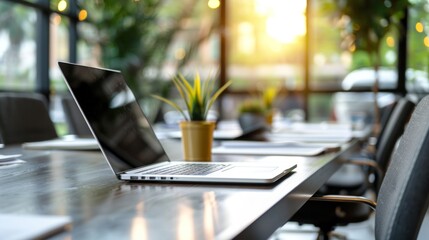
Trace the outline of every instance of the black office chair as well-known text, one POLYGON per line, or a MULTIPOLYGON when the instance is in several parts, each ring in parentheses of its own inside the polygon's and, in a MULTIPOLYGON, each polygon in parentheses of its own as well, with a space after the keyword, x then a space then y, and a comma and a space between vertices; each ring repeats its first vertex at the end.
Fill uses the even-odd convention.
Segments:
MULTIPOLYGON (((316 195, 336 194, 359 195, 363 195, 370 190, 378 191, 386 169, 397 141, 404 131, 405 126, 414 110, 415 104, 406 98, 398 100, 397 105, 393 111, 389 120, 386 124, 383 135, 379 139, 378 147, 374 159, 351 159, 345 161, 348 163, 370 166, 357 173, 348 174, 335 174, 316 195), (372 184, 367 180, 370 175, 376 176, 372 184), (352 174, 358 174, 357 177, 352 174)), ((312 224, 320 228, 319 236, 327 237, 332 230, 337 226, 343 226, 351 223, 360 222, 368 219, 372 213, 371 209, 365 206, 356 205, 332 204, 328 205, 320 202, 307 202, 295 216, 292 220, 304 224, 312 224), (323 217, 319 219, 311 217, 316 214, 323 217)))
MULTIPOLYGON (((429 123, 428 119, 429 113, 429 95, 420 101, 412 115, 411 119, 394 153, 391 161, 386 173, 377 198, 377 203, 365 198, 348 196, 332 195, 328 195, 311 198, 308 203, 318 203, 320 207, 326 207, 342 205, 355 205, 357 209, 363 205, 358 203, 365 203, 372 208, 376 207, 375 222, 375 239, 416 239, 429 203, 429 123)), ((313 211, 312 219, 321 219, 325 217, 313 211)), ((299 217, 299 212, 293 217, 299 217)))
POLYGON ((362 169, 356 166, 354 166, 353 172, 348 171, 342 172, 340 171, 332 176, 324 186, 320 189, 319 194, 344 194, 361 195, 365 193, 369 187, 374 187, 376 191, 384 173, 387 167, 396 143, 403 133, 406 125, 415 107, 415 103, 406 98, 401 98, 395 105, 394 109, 389 115, 389 120, 384 125, 381 136, 379 136, 374 154, 365 154, 348 159, 346 162, 361 165, 370 165, 370 167, 365 167, 362 169), (372 186, 368 181, 368 176, 374 172, 375 179, 372 182, 372 186))
POLYGON ((39 141, 53 139, 58 137, 53 123, 50 117, 46 99, 43 95, 36 93, 0 93, 0 134, 4 144, 6 145, 13 144, 18 144, 26 142, 39 141))
POLYGON ((69 133, 80 137, 93 137, 93 136, 76 103, 72 97, 70 96, 65 96, 61 98, 61 101, 68 127, 69 131, 69 133))
MULTIPOLYGON (((386 106, 382 107, 380 110, 381 119, 380 120, 381 127, 380 132, 378 138, 383 135, 387 124, 391 118, 393 112, 401 98, 397 99, 391 103, 386 106)), ((380 141, 376 141, 375 145, 375 149, 377 149, 380 141)))

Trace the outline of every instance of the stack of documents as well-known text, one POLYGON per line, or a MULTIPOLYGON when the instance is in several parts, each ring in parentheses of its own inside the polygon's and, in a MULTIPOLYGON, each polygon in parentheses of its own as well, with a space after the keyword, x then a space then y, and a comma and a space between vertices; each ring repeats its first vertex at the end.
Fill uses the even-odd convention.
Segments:
POLYGON ((327 150, 331 150, 335 147, 339 147, 338 145, 328 144, 330 145, 318 144, 310 144, 295 142, 267 142, 245 141, 224 141, 219 146, 212 148, 212 154, 228 154, 251 155, 282 155, 305 156, 314 156, 322 153, 327 150))

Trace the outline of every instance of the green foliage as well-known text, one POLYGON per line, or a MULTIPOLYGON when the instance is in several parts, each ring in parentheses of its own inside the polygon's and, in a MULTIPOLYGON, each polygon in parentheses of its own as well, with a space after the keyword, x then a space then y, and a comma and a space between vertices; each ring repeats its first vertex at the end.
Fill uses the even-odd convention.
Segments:
MULTIPOLYGON (((214 31, 216 24, 208 26, 207 35, 196 34, 190 35, 185 46, 180 46, 187 54, 182 60, 169 59, 169 51, 175 46, 175 39, 178 33, 184 30, 183 23, 189 20, 207 12, 201 11, 201 6, 207 6, 206 2, 195 0, 172 1, 160 0, 121 1, 115 0, 98 0, 96 1, 81 1, 81 7, 88 10, 88 21, 96 33, 89 31, 88 36, 82 35, 85 40, 94 44, 100 46, 102 65, 107 68, 120 69, 138 99, 145 99, 146 103, 151 101, 150 94, 156 92, 165 96, 170 86, 163 73, 163 68, 167 62, 179 71, 193 55, 197 46, 214 31)), ((152 103, 150 108, 155 108, 152 103)))
POLYGON ((185 103, 189 116, 179 107, 179 105, 170 100, 158 95, 152 95, 153 97, 158 99, 170 105, 182 114, 184 118, 188 121, 206 121, 208 113, 210 109, 220 94, 233 82, 229 81, 216 91, 214 91, 214 80, 210 79, 210 78, 201 83, 200 77, 198 73, 194 76, 193 84, 192 86, 189 80, 188 80, 180 74, 173 78, 173 82, 180 95, 182 99, 185 103))
MULTIPOLYGON (((404 34, 401 28, 401 20, 403 19, 405 11, 409 5, 408 0, 385 0, 381 1, 367 0, 326 0, 326 9, 333 13, 333 17, 337 19, 337 23, 342 28, 343 46, 350 50, 358 50, 365 51, 368 55, 375 72, 377 73, 382 62, 381 57, 381 45, 382 41, 385 37, 392 29, 396 28, 400 36, 404 34)), ((374 97, 374 111, 375 123, 373 133, 378 135, 380 120, 380 114, 377 102, 377 96, 379 81, 379 77, 376 73, 373 87, 374 97)))
MULTIPOLYGON (((428 61, 428 49, 424 42, 425 37, 427 37, 426 31, 419 32, 414 29, 410 28, 408 32, 408 52, 413 54, 407 59, 407 63, 410 68, 419 69, 424 69, 427 71, 429 70, 428 61)), ((410 9, 409 14, 409 18, 408 22, 411 23, 410 26, 414 25, 416 22, 429 23, 429 16, 428 12, 429 6, 429 1, 413 1, 413 8, 410 9)))
POLYGON ((389 0, 385 1, 363 0, 325 0, 324 5, 324 10, 332 13, 332 17, 336 19, 342 30, 342 34, 344 43, 343 46, 349 48, 354 46, 358 50, 366 51, 369 55, 373 64, 380 65, 380 46, 384 37, 392 28, 396 28, 400 34, 402 34, 400 22, 404 15, 404 11, 408 5, 408 0, 389 0))
POLYGON ((195 51, 201 42, 208 38, 214 30, 217 24, 206 25, 205 35, 193 34, 187 37, 184 43, 175 41, 179 35, 188 34, 188 30, 194 30, 200 26, 183 26, 191 19, 198 19, 213 12, 208 10, 206 2, 195 0, 172 1, 168 0, 120 1, 114 0, 100 0, 96 1, 80 1, 81 7, 88 10, 88 25, 90 29, 81 35, 85 41, 95 46, 99 46, 102 65, 108 68, 120 69, 137 99, 142 100, 143 106, 148 112, 148 116, 153 121, 162 120, 161 105, 149 96, 153 93, 167 97, 170 85, 164 71, 166 63, 177 72, 182 71, 182 67, 193 57, 195 51), (171 49, 181 47, 187 54, 183 59, 177 60, 170 55, 171 49))
POLYGON ((248 99, 241 104, 239 108, 239 113, 241 114, 246 113, 261 114, 261 115, 265 114, 266 109, 265 109, 264 105, 261 101, 253 99, 248 99))

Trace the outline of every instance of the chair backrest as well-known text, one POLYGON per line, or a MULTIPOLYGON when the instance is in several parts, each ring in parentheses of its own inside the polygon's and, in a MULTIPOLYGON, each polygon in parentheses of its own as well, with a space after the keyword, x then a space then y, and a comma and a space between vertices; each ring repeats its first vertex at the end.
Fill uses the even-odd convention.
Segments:
POLYGON ((406 98, 401 98, 397 103, 390 115, 390 117, 385 126, 383 132, 378 140, 378 146, 376 152, 375 159, 382 170, 385 172, 388 166, 389 162, 397 141, 402 135, 404 131, 406 125, 415 107, 415 103, 410 100, 406 98))
POLYGON ((43 95, 36 93, 0 93, 0 134, 4 144, 8 145, 11 144, 17 144, 27 142, 47 140, 58 137, 53 123, 49 115, 49 111, 47 106, 47 102, 43 95))
POLYGON ((420 101, 414 111, 389 165, 379 193, 377 201, 376 222, 375 229, 376 239, 416 239, 429 203, 429 99, 429 95, 420 101))
MULTIPOLYGON (((380 138, 384 133, 384 131, 388 122, 391 117, 392 113, 395 108, 397 104, 399 99, 395 98, 395 101, 394 101, 386 106, 385 106, 381 108, 380 109, 381 120, 380 118, 381 127, 380 132, 378 138, 380 138)), ((378 149, 380 141, 378 140, 375 145, 376 149, 378 149)))
POLYGON ((69 97, 65 96, 61 98, 61 101, 65 116, 69 130, 69 133, 72 134, 82 137, 91 137, 93 136, 85 120, 76 103, 72 97, 71 96, 69 97))

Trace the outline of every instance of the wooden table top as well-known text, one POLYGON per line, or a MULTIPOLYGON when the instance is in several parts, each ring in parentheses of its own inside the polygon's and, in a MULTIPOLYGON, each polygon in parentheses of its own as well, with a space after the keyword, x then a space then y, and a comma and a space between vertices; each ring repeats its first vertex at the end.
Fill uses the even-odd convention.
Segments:
MULTIPOLYGON (((292 216, 341 165, 338 160, 354 151, 358 145, 357 140, 343 146, 341 151, 328 153, 314 157, 261 157, 257 158, 249 156, 216 156, 213 161, 265 161, 280 162, 287 161, 297 163, 296 170, 273 185, 208 184, 170 183, 131 183, 117 180, 99 151, 46 151, 24 150, 19 147, 7 147, 0 150, 0 154, 22 153, 26 163, 14 166, 0 166, 0 213, 15 214, 63 215, 72 217, 72 231, 61 233, 58 238, 71 237, 75 239, 228 239, 236 238, 245 239, 266 239, 292 216)), ((169 146, 171 155, 175 153, 174 144, 169 146)))

